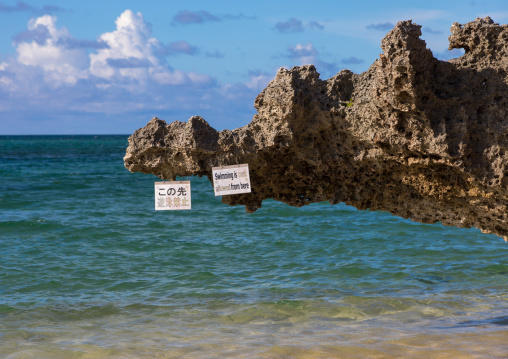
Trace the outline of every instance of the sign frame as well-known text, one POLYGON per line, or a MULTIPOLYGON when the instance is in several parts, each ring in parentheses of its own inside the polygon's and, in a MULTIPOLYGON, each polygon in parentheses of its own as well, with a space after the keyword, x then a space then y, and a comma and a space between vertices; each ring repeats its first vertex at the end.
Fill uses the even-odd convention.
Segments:
POLYGON ((163 182, 154 182, 155 204, 155 210, 191 210, 191 185, 190 181, 165 181, 163 182))
POLYGON ((238 194, 251 193, 251 186, 249 168, 248 164, 235 164, 237 165, 220 166, 212 167, 212 173, 213 185, 215 196, 232 195, 238 194))

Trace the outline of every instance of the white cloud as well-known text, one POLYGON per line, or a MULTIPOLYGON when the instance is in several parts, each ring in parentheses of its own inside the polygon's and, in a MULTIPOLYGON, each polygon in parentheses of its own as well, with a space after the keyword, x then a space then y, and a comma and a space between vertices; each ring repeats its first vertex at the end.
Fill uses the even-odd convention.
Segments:
POLYGON ((317 59, 317 51, 314 47, 312 43, 308 43, 304 45, 300 43, 292 46, 288 49, 290 57, 298 61, 302 65, 315 64, 317 59))
MULTIPOLYGON (((46 15, 30 20, 28 24, 28 30, 15 36, 17 59, 6 62, 0 71, 4 71, 0 85, 5 87, 12 84, 13 80, 32 77, 36 74, 42 75, 43 81, 51 88, 57 88, 61 86, 74 86, 80 79, 95 84, 96 88, 122 88, 132 92, 139 92, 154 83, 164 86, 193 85, 213 84, 213 80, 208 75, 171 70, 165 59, 160 56, 163 45, 155 38, 151 36, 151 28, 144 20, 141 13, 136 13, 126 9, 116 20, 116 30, 100 35, 97 41, 86 41, 74 39, 65 27, 57 27, 57 17, 46 15), (95 50, 89 54, 86 48, 95 50), (32 76, 25 72, 33 72, 32 76)), ((15 91, 11 85, 10 92, 15 91)))
POLYGON ((130 10, 125 10, 116 21, 116 31, 105 33, 100 36, 100 40, 109 46, 105 48, 98 49, 96 53, 90 54, 90 73, 95 76, 120 85, 130 80, 135 82, 128 85, 132 89, 139 85, 147 85, 148 81, 152 80, 161 85, 169 85, 200 84, 213 82, 208 75, 201 75, 179 71, 171 71, 164 59, 158 56, 164 47, 156 38, 151 37, 151 29, 145 22, 141 13, 135 13, 130 10))
POLYGON ((17 45, 18 62, 24 65, 42 68, 45 72, 44 80, 48 83, 54 86, 58 86, 62 83, 69 84, 75 84, 78 80, 87 76, 88 58, 85 50, 76 48, 69 49, 60 43, 71 37, 70 36, 67 29, 63 27, 59 29, 56 26, 56 17, 45 15, 35 19, 30 20, 28 24, 28 30, 36 32, 43 28, 47 35, 45 39, 41 40, 32 39, 30 42, 22 42, 17 45))
POLYGON ((250 72, 249 73, 249 81, 248 81, 244 83, 246 87, 252 90, 256 91, 260 91, 264 89, 268 84, 275 76, 277 72, 275 70, 273 74, 271 74, 260 71, 252 71, 250 72))
POLYGON ((112 89, 126 90, 133 93, 147 92, 147 87, 157 92, 157 86, 214 86, 215 82, 209 75, 172 70, 163 56, 164 45, 151 35, 151 28, 144 20, 141 14, 126 10, 116 20, 116 30, 102 34, 94 41, 75 39, 65 27, 57 27, 57 17, 45 15, 32 19, 28 22, 27 30, 14 36, 14 44, 17 54, 16 58, 10 58, 0 64, 0 88, 8 93, 29 94, 36 97, 39 90, 43 92, 61 87, 74 87, 80 80, 88 92, 94 88, 99 90, 112 89))
POLYGON ((98 77, 110 80, 116 78, 127 77, 141 81, 148 77, 148 68, 160 66, 158 58, 155 54, 160 45, 157 39, 150 37, 151 33, 149 28, 146 24, 141 13, 134 14, 131 10, 125 10, 115 22, 117 29, 112 32, 101 34, 100 39, 109 46, 103 49, 99 49, 96 54, 90 54, 90 73, 98 77), (133 66, 117 66, 122 60, 131 62, 133 66))

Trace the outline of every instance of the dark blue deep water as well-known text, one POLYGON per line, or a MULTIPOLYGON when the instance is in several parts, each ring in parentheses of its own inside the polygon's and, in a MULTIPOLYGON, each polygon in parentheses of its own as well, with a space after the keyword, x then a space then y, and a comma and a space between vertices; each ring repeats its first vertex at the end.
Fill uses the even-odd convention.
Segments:
POLYGON ((259 211, 248 215, 243 207, 224 206, 206 178, 190 178, 192 189, 192 211, 154 211, 154 176, 128 172, 122 165, 128 136, 4 136, 0 138, 0 358, 460 358, 506 358, 508 353, 508 245, 500 237, 482 234, 478 229, 460 229, 414 223, 382 212, 359 211, 345 205, 316 204, 296 209, 274 201, 265 201, 259 211))

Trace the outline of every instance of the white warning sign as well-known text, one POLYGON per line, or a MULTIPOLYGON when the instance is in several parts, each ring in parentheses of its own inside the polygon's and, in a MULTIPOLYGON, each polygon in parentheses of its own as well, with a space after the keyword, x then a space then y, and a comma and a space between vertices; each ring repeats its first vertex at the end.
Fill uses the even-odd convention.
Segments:
POLYGON ((213 183, 215 196, 232 195, 234 194, 251 193, 251 188, 248 164, 240 164, 236 165, 217 167, 212 167, 213 183))
POLYGON ((190 181, 173 181, 171 182, 155 182, 155 210, 182 210, 191 209, 191 198, 190 181))

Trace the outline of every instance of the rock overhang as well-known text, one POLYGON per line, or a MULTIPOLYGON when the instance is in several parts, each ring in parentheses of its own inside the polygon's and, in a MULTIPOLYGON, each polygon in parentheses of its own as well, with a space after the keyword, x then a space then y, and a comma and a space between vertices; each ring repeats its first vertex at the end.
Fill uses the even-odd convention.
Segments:
POLYGON ((211 181, 211 167, 248 162, 250 169, 252 193, 223 197, 223 202, 232 205, 245 205, 248 212, 257 210, 265 199, 271 198, 296 206, 323 201, 342 202, 360 209, 382 210, 423 223, 441 222, 445 225, 461 227, 476 227, 487 233, 494 233, 508 241, 508 26, 496 24, 487 16, 465 24, 454 23, 451 29, 450 48, 465 48, 464 56, 446 62, 437 60, 420 37, 420 26, 409 21, 401 21, 382 40, 383 52, 366 72, 357 75, 346 69, 326 80, 321 80, 315 67, 310 65, 281 70, 255 100, 256 113, 251 123, 235 130, 216 131, 202 117, 194 116, 186 122, 175 121, 169 124, 156 118, 130 136, 124 163, 130 171, 155 174, 162 179, 170 180, 180 176, 207 176, 211 181))

